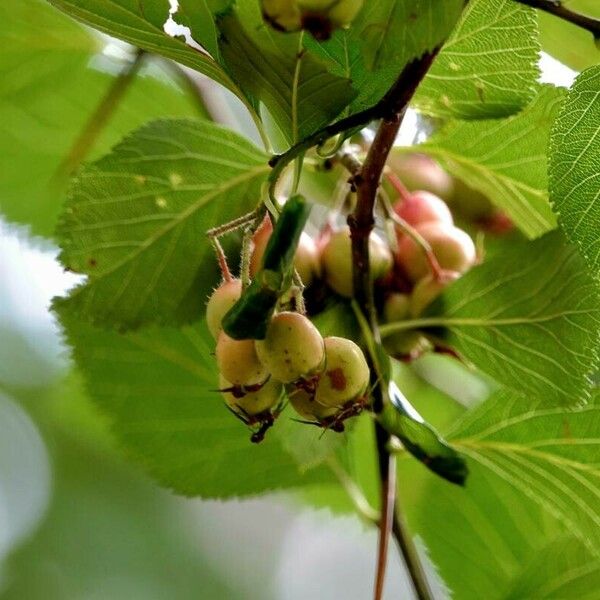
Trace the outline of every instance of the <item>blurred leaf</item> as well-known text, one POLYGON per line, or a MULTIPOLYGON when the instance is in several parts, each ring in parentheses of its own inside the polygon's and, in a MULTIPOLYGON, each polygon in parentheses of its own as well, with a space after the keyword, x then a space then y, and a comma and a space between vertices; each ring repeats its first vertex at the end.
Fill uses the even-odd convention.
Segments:
MULTIPOLYGON (((580 71, 592 66, 600 62, 600 50, 595 43, 591 33, 558 17, 538 10, 538 15, 542 45, 542 49, 571 68, 580 71)), ((600 6, 596 0, 569 0, 568 6, 570 10, 600 19, 600 6)))
POLYGON ((600 276, 600 64, 581 73, 575 82, 552 129, 549 157, 550 194, 553 207, 559 218, 559 223, 569 239, 578 245, 594 276, 600 276))
POLYGON ((89 275, 88 283, 75 289, 64 302, 72 310, 97 323, 110 326, 133 327, 152 322, 169 323, 189 322, 199 317, 203 310, 205 300, 217 280, 213 250, 204 233, 208 228, 230 220, 253 208, 259 202, 261 186, 269 169, 265 155, 240 136, 215 124, 203 121, 163 120, 144 126, 121 143, 111 154, 84 169, 74 181, 58 232, 62 246, 61 261, 67 269, 89 275))
POLYGON ((415 102, 422 111, 433 115, 469 119, 495 118, 512 114, 520 110, 533 98, 539 70, 537 64, 540 49, 535 11, 510 0, 470 0, 457 26, 443 48, 417 92, 415 102))
POLYGON ((531 598, 552 600, 558 598, 571 598, 581 600, 594 600, 600 587, 600 558, 589 551, 581 541, 573 536, 565 535, 554 540, 537 552, 525 566, 521 574, 513 581, 507 594, 504 596, 505 600, 520 600, 524 598, 531 598))
POLYGON ((111 419, 114 432, 127 451, 162 484, 182 494, 214 498, 250 495, 275 489, 297 486, 329 478, 326 473, 316 470, 303 477, 271 431, 261 444, 250 444, 248 430, 227 411, 218 392, 217 370, 212 356, 213 342, 204 326, 198 324, 181 330, 151 328, 139 333, 121 334, 93 328, 78 320, 63 306, 60 316, 76 362, 82 372, 91 397, 111 419))
POLYGON ((312 133, 332 120, 356 95, 349 80, 329 73, 321 61, 309 53, 300 54, 300 34, 288 34, 275 31, 263 22, 258 2, 245 2, 236 4, 235 12, 225 14, 219 21, 221 51, 228 68, 232 75, 249 96, 264 103, 290 144, 312 133))
MULTIPOLYGON (((92 0, 49 0, 51 4, 75 18, 103 32, 143 49, 171 59, 204 74, 231 91, 247 104, 247 99, 219 64, 208 54, 189 45, 179 37, 172 37, 164 31, 164 25, 169 16, 169 0, 92 0)), ((200 44, 205 43, 210 47, 214 44, 214 27, 211 20, 206 22, 206 4, 202 1, 194 4, 185 2, 184 23, 193 26, 192 33, 200 44)))
POLYGON ((468 474, 468 470, 464 459, 427 423, 423 419, 401 392, 395 382, 390 382, 389 393, 390 404, 384 407, 383 412, 378 416, 378 420, 389 433, 399 438, 406 450, 415 458, 433 472, 450 482, 460 485, 464 485, 468 474))
MULTIPOLYGON (((97 54, 103 45, 90 32, 55 10, 45 2, 37 0, 0 3, 0 19, 4 25, 0 34, 0 176, 0 210, 9 220, 29 224, 33 234, 50 236, 54 231, 66 182, 54 180, 55 173, 91 114, 113 83, 115 75, 125 67, 124 61, 97 54)), ((150 65, 138 75, 97 140, 93 150, 95 156, 106 151, 126 133, 150 119, 166 115, 190 116, 199 112, 157 66, 150 65)))
POLYGON ((211 558, 204 554, 202 546, 206 547, 202 525, 196 523, 198 516, 189 505, 160 490, 132 467, 127 465, 104 443, 98 443, 96 435, 90 435, 90 426, 95 432, 98 422, 95 416, 88 414, 87 401, 78 389, 70 383, 41 390, 28 405, 33 417, 44 433, 52 459, 52 501, 41 527, 31 539, 3 564, 2 600, 80 600, 84 597, 138 600, 190 600, 202 589, 202 599, 210 600, 239 598, 228 582, 222 581, 213 571, 211 558))
POLYGON ((573 247, 566 244, 559 233, 555 232, 533 242, 516 243, 510 248, 471 270, 453 284, 427 309, 426 314, 443 314, 439 321, 447 330, 446 340, 480 369, 504 385, 523 395, 523 405, 527 407, 530 397, 539 398, 550 404, 574 405, 589 398, 590 378, 598 363, 597 345, 600 333, 600 299, 597 289, 580 256, 573 247))
POLYGON ((548 201, 547 165, 546 154, 550 131, 564 98, 564 90, 543 85, 532 103, 520 113, 507 119, 466 122, 453 121, 424 144, 418 146, 419 150, 439 160, 448 171, 488 197, 511 218, 528 237, 537 237, 555 227, 555 218, 548 201))

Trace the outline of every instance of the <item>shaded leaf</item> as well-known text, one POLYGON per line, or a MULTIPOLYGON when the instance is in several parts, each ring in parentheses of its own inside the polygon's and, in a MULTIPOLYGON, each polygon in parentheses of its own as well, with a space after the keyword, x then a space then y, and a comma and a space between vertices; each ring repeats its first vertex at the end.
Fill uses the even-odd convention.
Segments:
POLYGON ((524 107, 533 97, 539 71, 537 64, 540 47, 537 34, 537 22, 534 10, 518 4, 512 0, 470 0, 457 26, 439 54, 415 96, 415 102, 422 111, 435 115, 469 119, 495 118, 512 114, 524 107))
POLYGON ((548 200, 548 192, 546 155, 550 129, 557 115, 564 97, 564 90, 544 85, 530 105, 517 115, 501 120, 485 120, 473 122, 453 122, 436 134, 426 143, 418 146, 419 150, 439 160, 448 171, 488 197, 511 218, 523 233, 530 237, 536 237, 554 228, 556 222, 548 200))
POLYGON ((142 332, 123 334, 94 328, 76 319, 68 308, 61 307, 58 312, 77 365, 81 371, 92 399, 110 419, 114 432, 128 453, 141 464, 163 485, 185 495, 218 498, 249 495, 273 489, 292 487, 327 479, 327 473, 316 470, 304 478, 271 431, 261 444, 250 444, 248 430, 229 413, 216 390, 218 386, 216 366, 212 357, 213 343, 204 325, 199 324, 179 330, 173 329, 147 328, 142 332))
POLYGON ((253 208, 260 199, 261 186, 269 169, 265 155, 240 136, 212 123, 200 121, 165 120, 152 123, 135 132, 106 157, 84 169, 73 184, 58 233, 62 249, 61 260, 66 268, 88 275, 87 283, 75 289, 65 302, 74 311, 93 321, 107 326, 134 327, 150 322, 169 323, 189 322, 201 315, 205 299, 218 279, 213 251, 204 232, 209 228, 232 219, 253 208))
POLYGON ((356 94, 348 79, 331 74, 320 60, 312 54, 301 52, 300 34, 288 34, 275 31, 264 23, 257 2, 238 3, 233 13, 226 13, 219 21, 221 51, 228 69, 250 98, 264 103, 289 143, 297 141, 330 122, 350 103, 356 94))
POLYGON ((447 328, 446 340, 480 369, 526 397, 542 398, 547 403, 577 404, 589 398, 590 378, 598 363, 597 347, 600 331, 600 298, 595 284, 576 249, 566 244, 557 231, 536 241, 516 243, 481 265, 474 268, 454 283, 431 306, 425 314, 443 314, 438 323, 447 328))
POLYGON ((550 195, 554 210, 559 216, 559 223, 569 239, 577 244, 595 276, 600 276, 600 64, 581 73, 575 82, 552 129, 549 156, 550 195))

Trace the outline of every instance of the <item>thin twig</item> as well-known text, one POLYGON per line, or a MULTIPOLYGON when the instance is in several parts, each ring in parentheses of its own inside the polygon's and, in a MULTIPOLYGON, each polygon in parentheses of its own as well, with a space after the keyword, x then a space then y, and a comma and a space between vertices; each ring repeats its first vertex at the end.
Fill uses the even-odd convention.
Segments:
POLYGON ((377 525, 380 521, 380 513, 372 507, 354 480, 343 468, 335 457, 330 457, 326 460, 328 465, 346 492, 349 498, 353 504, 356 511, 365 521, 377 525))
POLYGON ((432 592, 415 545, 414 545, 400 509, 398 497, 396 500, 396 507, 393 516, 392 530, 399 549, 403 556, 408 571, 415 590, 416 595, 419 600, 432 600, 434 596, 432 592))
POLYGON ((600 39, 600 19, 592 17, 579 13, 573 11, 566 7, 561 0, 515 0, 516 2, 544 11, 590 32, 596 40, 600 39))
MULTIPOLYGON (((369 238, 374 226, 374 209, 382 174, 390 151, 395 140, 408 104, 420 82, 440 49, 438 48, 412 61, 405 67, 394 85, 375 109, 375 118, 383 118, 360 171, 353 176, 352 183, 357 192, 357 204, 355 210, 348 218, 352 239, 353 277, 354 297, 357 305, 369 324, 374 342, 381 343, 373 296, 369 265, 369 238)), ((395 463, 388 450, 389 434, 376 422, 375 429, 378 452, 378 460, 381 483, 381 518, 380 522, 376 580, 374 598, 378 600, 382 597, 387 560, 387 554, 395 504, 395 463)), ((385 390, 381 387, 387 383, 379 381, 372 364, 370 363, 373 388, 373 409, 375 413, 383 411, 385 390)), ((402 548, 413 543, 410 536, 402 540, 402 548)), ((415 590, 419 582, 414 582, 415 590)), ((286 161, 289 157, 280 160, 286 161)))
POLYGON ((119 105, 122 99, 141 68, 146 54, 143 50, 138 49, 134 57, 115 78, 106 93, 89 118, 66 156, 58 167, 53 177, 54 180, 59 180, 72 174, 85 159, 102 131, 119 105))

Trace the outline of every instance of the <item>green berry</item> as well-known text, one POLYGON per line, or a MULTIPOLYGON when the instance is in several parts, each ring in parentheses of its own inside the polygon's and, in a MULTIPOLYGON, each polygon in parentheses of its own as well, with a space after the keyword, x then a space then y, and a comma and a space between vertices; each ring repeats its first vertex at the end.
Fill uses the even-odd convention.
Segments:
POLYGON ((310 420, 316 419, 318 421, 334 416, 338 411, 338 407, 324 405, 318 402, 315 398, 314 394, 311 394, 304 390, 299 388, 294 388, 288 392, 288 398, 290 403, 297 413, 305 419, 310 420))
POLYGON ((410 299, 410 316, 415 317, 421 315, 427 306, 435 300, 447 286, 460 277, 460 273, 452 271, 444 271, 438 279, 430 274, 419 280, 413 289, 410 299))
POLYGON ((254 340, 236 340, 227 335, 224 331, 219 334, 216 349, 216 357, 219 370, 226 380, 230 382, 234 385, 245 386, 250 386, 263 383, 269 377, 269 372, 259 359, 256 350, 254 340))
POLYGON ((221 329, 222 320, 225 315, 241 296, 242 290, 242 285, 241 280, 237 279, 231 279, 233 280, 222 283, 213 293, 208 301, 206 309, 206 315, 207 325, 210 332, 214 339, 217 339, 221 329))
MULTIPOLYGON (((349 298, 353 297, 353 265, 350 232, 349 227, 344 227, 333 232, 323 247, 321 253, 321 264, 323 271, 323 275, 329 287, 342 296, 349 298)), ((376 280, 388 274, 394 264, 389 247, 376 233, 372 233, 369 239, 369 260, 372 279, 376 280)))
POLYGON ((324 342, 320 333, 307 317, 295 312, 281 312, 274 316, 268 326, 265 340, 256 340, 256 349, 261 362, 274 378, 284 383, 291 383, 298 380, 310 378, 321 369, 324 358, 324 342))
POLYGON ((270 410, 278 404, 283 388, 281 383, 270 378, 258 391, 246 392, 242 394, 224 390, 229 390, 235 386, 220 373, 219 384, 224 400, 229 407, 237 413, 243 415, 254 416, 270 410))
POLYGON ((370 376, 370 371, 363 352, 357 344, 345 338, 331 336, 324 339, 325 345, 325 369, 321 374, 316 388, 315 399, 320 405, 341 408, 347 403, 355 400, 364 394, 368 387, 370 376))

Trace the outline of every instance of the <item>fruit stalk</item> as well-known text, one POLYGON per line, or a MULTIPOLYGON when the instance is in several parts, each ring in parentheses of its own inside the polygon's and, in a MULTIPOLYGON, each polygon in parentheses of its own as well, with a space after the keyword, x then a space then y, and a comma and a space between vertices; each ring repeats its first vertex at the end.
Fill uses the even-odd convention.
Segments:
MULTIPOLYGON (((352 242, 354 297, 359 308, 367 320, 375 343, 380 345, 381 341, 374 304, 369 265, 369 238, 374 226, 374 211, 377 193, 388 156, 397 135, 407 107, 418 85, 427 72, 439 48, 413 61, 406 66, 396 83, 385 96, 385 108, 379 116, 382 120, 362 167, 352 178, 352 183, 357 192, 356 210, 348 218, 352 242)), ((388 541, 392 531, 398 536, 397 540, 404 557, 417 597, 422 600, 432 598, 426 578, 411 538, 405 528, 393 525, 395 520, 402 523, 396 514, 396 480, 395 463, 388 449, 390 435, 376 422, 375 427, 381 488, 381 517, 379 525, 379 541, 374 599, 379 600, 382 596, 387 561, 388 541)), ((376 413, 382 411, 384 400, 382 386, 389 382, 377 382, 374 365, 370 364, 373 381, 373 408, 376 413)))

